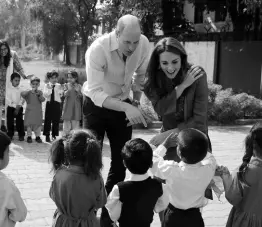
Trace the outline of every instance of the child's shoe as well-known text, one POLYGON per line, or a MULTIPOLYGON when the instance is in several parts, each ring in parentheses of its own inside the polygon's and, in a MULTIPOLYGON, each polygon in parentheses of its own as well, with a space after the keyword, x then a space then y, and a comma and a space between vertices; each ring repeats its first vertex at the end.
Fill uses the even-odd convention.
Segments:
POLYGON ((38 135, 36 138, 36 142, 38 143, 42 143, 42 141, 40 137, 38 135))
POLYGON ((24 136, 19 136, 19 141, 24 141, 24 136))
POLYGON ((51 141, 49 136, 46 136, 46 142, 50 143, 51 141))
POLYGON ((30 143, 32 143, 32 137, 30 136, 27 137, 27 142, 30 143))

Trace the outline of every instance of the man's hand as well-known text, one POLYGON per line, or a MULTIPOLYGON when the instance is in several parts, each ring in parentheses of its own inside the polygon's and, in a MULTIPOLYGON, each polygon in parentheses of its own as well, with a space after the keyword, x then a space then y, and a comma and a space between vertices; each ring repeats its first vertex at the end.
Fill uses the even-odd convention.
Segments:
POLYGON ((133 106, 133 105, 128 104, 126 107, 124 112, 125 112, 128 122, 129 120, 128 126, 129 126, 142 123, 146 128, 147 126, 147 124, 144 116, 143 115, 143 114, 138 108, 133 106))

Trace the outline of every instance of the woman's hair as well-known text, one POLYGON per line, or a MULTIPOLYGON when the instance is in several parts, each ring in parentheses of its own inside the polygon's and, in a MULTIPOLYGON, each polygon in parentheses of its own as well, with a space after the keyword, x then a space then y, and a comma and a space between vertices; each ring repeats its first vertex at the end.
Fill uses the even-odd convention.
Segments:
POLYGON ((9 66, 11 57, 12 57, 11 55, 11 51, 9 46, 7 42, 8 41, 0 40, 0 47, 1 49, 3 45, 4 46, 7 48, 8 52, 6 56, 4 56, 4 66, 7 68, 9 66))
POLYGON ((90 178, 96 179, 100 176, 102 167, 103 167, 102 160, 102 153, 100 145, 91 131, 82 129, 72 131, 67 138, 62 138, 54 142, 51 147, 50 152, 50 160, 53 166, 52 169, 54 171, 58 170, 60 167, 69 165, 77 162, 82 164, 86 175, 92 177, 90 178))
POLYGON ((250 161, 252 156, 253 156, 253 151, 255 147, 256 152, 262 157, 262 124, 261 122, 257 122, 250 130, 249 134, 246 136, 245 141, 245 154, 243 158, 242 159, 242 163, 240 167, 239 168, 238 174, 239 178, 241 184, 245 185, 249 186, 248 185, 245 179, 245 173, 246 173, 248 169, 248 165, 250 161))
POLYGON ((67 78, 70 73, 75 80, 77 84, 78 82, 78 74, 76 70, 75 69, 69 70, 67 74, 67 78))
POLYGON ((167 94, 168 90, 165 85, 166 83, 166 79, 167 79, 164 73, 160 67, 160 54, 164 52, 170 52, 181 56, 181 68, 178 73, 176 77, 177 80, 179 80, 178 83, 179 83, 183 82, 181 80, 184 75, 187 71, 189 69, 190 65, 187 60, 187 54, 184 48, 179 41, 174 38, 170 37, 168 37, 160 40, 156 45, 151 55, 148 66, 146 74, 146 80, 144 88, 144 91, 148 97, 152 96, 155 92, 160 97, 167 94))
POLYGON ((3 159, 4 155, 4 153, 7 148, 11 143, 11 141, 9 137, 8 138, 7 134, 1 131, 0 132, 0 159, 3 159))
POLYGON ((57 71, 53 70, 54 71, 47 72, 46 77, 48 79, 52 78, 54 76, 59 77, 59 75, 57 71))

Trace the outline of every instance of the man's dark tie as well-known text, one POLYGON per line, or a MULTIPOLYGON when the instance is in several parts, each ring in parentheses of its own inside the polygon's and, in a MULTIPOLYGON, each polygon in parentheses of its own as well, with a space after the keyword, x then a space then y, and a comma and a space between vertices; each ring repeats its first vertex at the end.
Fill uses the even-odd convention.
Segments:
POLYGON ((50 101, 53 102, 54 102, 54 91, 55 85, 52 85, 52 90, 51 97, 50 101))
POLYGON ((126 57, 123 53, 123 61, 126 62, 127 56, 126 57))

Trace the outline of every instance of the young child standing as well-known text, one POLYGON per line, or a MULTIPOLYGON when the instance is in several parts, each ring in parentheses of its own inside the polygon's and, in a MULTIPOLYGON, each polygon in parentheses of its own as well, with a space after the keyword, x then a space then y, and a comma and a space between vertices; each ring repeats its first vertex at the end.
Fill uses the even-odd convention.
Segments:
POLYGON ((28 143, 32 143, 32 131, 34 131, 36 138, 36 142, 41 143, 42 143, 42 141, 40 137, 41 133, 43 115, 42 112, 42 102, 46 101, 44 99, 42 91, 38 90, 38 89, 40 85, 40 80, 38 77, 34 76, 30 79, 31 90, 22 92, 21 95, 25 100, 27 104, 25 113, 24 122, 25 126, 27 126, 27 141, 28 143))
POLYGON ((250 132, 247 136, 245 142, 246 152, 242 165, 231 175, 229 171, 226 167, 221 166, 218 170, 221 174, 225 190, 225 196, 229 203, 233 205, 227 221, 227 227, 262 227, 262 123, 256 123, 252 128, 250 132), (249 159, 249 161, 245 160, 249 159), (249 156, 250 158, 246 157, 249 156))
POLYGON ((19 141, 24 141, 25 132, 24 130, 23 109, 24 100, 21 95, 22 90, 19 86, 21 77, 19 73, 14 72, 11 76, 11 84, 12 84, 6 92, 7 112, 7 133, 11 140, 13 140, 12 139, 14 135, 14 119, 16 119, 16 128, 18 132, 19 137, 19 141))
POLYGON ((131 173, 130 179, 129 179, 114 186, 109 196, 106 207, 113 222, 118 221, 120 227, 150 227, 150 225, 153 220, 154 211, 159 212, 165 209, 169 202, 167 191, 164 186, 159 180, 151 178, 147 173, 152 166, 153 153, 152 149, 148 143, 141 139, 132 139, 125 144, 122 153, 124 164, 131 173))
POLYGON ((165 210, 163 220, 163 227, 170 227, 174 226, 179 227, 185 226, 204 227, 204 222, 200 210, 203 207, 207 204, 208 200, 205 196, 205 191, 215 174, 216 166, 216 161, 212 154, 208 152, 209 144, 207 136, 203 133, 195 129, 189 128, 180 131, 178 135, 173 137, 172 133, 154 152, 155 158, 153 172, 159 178, 166 180, 167 187, 169 192, 169 200, 170 202, 168 208, 165 210), (179 163, 165 160, 163 158, 173 139, 177 144, 177 151, 178 155, 181 160, 179 163))
POLYGON ((47 136, 46 137, 46 142, 51 142, 50 138, 51 124, 52 126, 52 138, 54 141, 59 134, 59 125, 61 114, 60 108, 61 106, 61 97, 63 92, 60 84, 58 83, 57 82, 59 74, 55 71, 51 71, 53 72, 48 72, 46 76, 49 81, 46 85, 45 83, 43 94, 47 101, 46 104, 45 115, 44 126, 44 130, 43 135, 47 136))
POLYGON ((25 220, 27 213, 27 209, 21 197, 20 193, 18 189, 13 182, 9 179, 7 177, 1 170, 5 169, 9 163, 9 146, 11 142, 10 138, 4 133, 0 131, 0 145, 1 143, 0 150, 0 227, 14 227, 17 222, 21 222, 25 220))
POLYGON ((68 72, 67 77, 67 82, 64 86, 64 93, 65 99, 63 107, 62 115, 63 123, 63 132, 64 136, 68 135, 71 129, 78 129, 80 126, 80 122, 82 114, 82 99, 81 86, 78 82, 78 73, 74 70, 72 70, 68 72))
POLYGON ((50 196, 57 206, 55 213, 52 227, 60 227, 64 226, 77 227, 79 226, 84 227, 99 226, 99 223, 96 217, 96 210, 104 206, 106 202, 106 194, 102 177, 101 178, 102 160, 102 152, 98 142, 90 131, 86 130, 73 130, 67 138, 56 140, 52 145, 50 159, 55 173, 50 190, 50 196))

